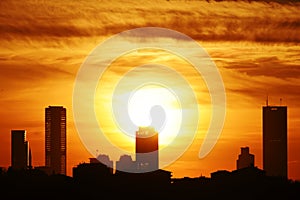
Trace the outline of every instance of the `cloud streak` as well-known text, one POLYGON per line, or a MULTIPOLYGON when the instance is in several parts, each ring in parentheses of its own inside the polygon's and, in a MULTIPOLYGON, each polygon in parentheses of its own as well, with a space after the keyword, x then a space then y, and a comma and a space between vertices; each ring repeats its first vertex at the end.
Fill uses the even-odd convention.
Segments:
POLYGON ((12 40, 16 39, 21 40, 45 40, 49 39, 56 40, 60 40, 63 38, 73 38, 107 36, 121 32, 129 29, 141 27, 154 26, 173 29, 184 33, 197 40, 206 41, 241 41, 264 42, 300 42, 300 17, 297 13, 300 6, 298 3, 290 4, 286 4, 251 2, 217 2, 193 1, 186 3, 186 1, 171 2, 159 0, 153 1, 147 1, 141 5, 139 2, 131 2, 126 4, 122 1, 114 1, 114 4, 107 1, 100 2, 96 0, 92 1, 88 4, 81 1, 66 1, 62 2, 52 1, 46 1, 41 4, 31 0, 26 0, 26 2, 14 1, 1 1, 0 35, 2 40, 12 40))

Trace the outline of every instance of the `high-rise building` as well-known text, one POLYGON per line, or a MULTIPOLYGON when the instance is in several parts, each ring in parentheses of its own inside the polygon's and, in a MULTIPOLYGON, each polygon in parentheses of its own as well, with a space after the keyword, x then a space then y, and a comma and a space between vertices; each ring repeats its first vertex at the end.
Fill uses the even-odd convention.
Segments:
POLYGON ((54 174, 66 174, 66 108, 59 106, 50 106, 45 109, 45 159, 46 167, 50 168, 54 174))
POLYGON ((237 169, 240 169, 250 167, 254 167, 254 155, 249 153, 249 147, 241 147, 241 153, 238 157, 237 164, 237 169))
POLYGON ((136 133, 136 158, 137 170, 140 172, 148 172, 158 170, 159 166, 159 160, 158 153, 159 155, 158 148, 159 144, 158 143, 158 134, 153 127, 139 127, 139 129, 136 133))
POLYGON ((28 162, 28 141, 26 141, 26 131, 24 130, 11 130, 11 165, 12 169, 27 169, 29 163, 28 162))
POLYGON ((287 166, 287 106, 267 106, 269 105, 263 107, 263 168, 268 176, 278 176, 286 178, 288 173, 287 166))

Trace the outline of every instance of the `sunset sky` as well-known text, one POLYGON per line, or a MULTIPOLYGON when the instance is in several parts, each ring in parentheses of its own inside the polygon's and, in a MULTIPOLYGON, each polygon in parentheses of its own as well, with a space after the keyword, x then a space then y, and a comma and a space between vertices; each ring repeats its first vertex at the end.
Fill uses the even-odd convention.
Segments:
MULTIPOLYGON (((124 55, 115 60, 103 75, 95 92, 95 111, 99 125, 112 143, 130 152, 134 152, 134 145, 114 123, 110 106, 113 94, 111 88, 117 85, 125 74, 132 72, 132 84, 146 77, 159 75, 173 83, 177 93, 185 94, 186 90, 176 80, 177 75, 183 76, 194 92, 199 110, 199 125, 193 142, 181 157, 164 169, 171 171, 174 177, 197 177, 201 175, 209 177, 211 172, 218 170, 234 170, 241 147, 250 146, 250 153, 255 154, 255 166, 262 168, 262 109, 269 95, 269 105, 288 105, 288 178, 300 181, 300 31, 300 3, 276 3, 236 1, 216 2, 212 1, 164 0, 127 1, 123 0, 68 0, 62 1, 48 0, 1 0, 0 5, 0 112, 0 166, 6 167, 10 166, 10 130, 15 129, 25 129, 32 152, 33 166, 45 166, 44 149, 44 111, 50 105, 61 105, 67 108, 67 174, 71 176, 73 167, 82 162, 86 162, 96 154, 107 154, 101 146, 89 149, 83 143, 74 123, 73 108, 73 91, 78 72, 88 55, 100 44, 114 35, 127 30, 144 27, 160 27, 177 31, 190 37, 206 50, 220 72, 226 92, 226 116, 223 129, 216 144, 209 154, 200 159, 198 155, 211 119, 211 106, 210 95, 202 77, 183 59, 164 51, 156 50, 141 50, 124 55), (170 71, 160 69, 149 71, 144 67, 137 72, 129 70, 148 63, 153 63, 170 67, 170 71)), ((144 88, 140 96, 149 94, 161 97, 153 99, 163 104, 172 103, 166 116, 174 118, 174 124, 182 119, 176 118, 178 110, 188 108, 190 102, 188 98, 178 102, 168 91, 153 87, 144 88)), ((160 139, 162 149, 175 137, 168 133, 178 131, 176 125, 166 123, 166 135, 160 139)), ((133 118, 141 123, 145 122, 138 114, 143 105, 139 105, 140 109, 132 108, 133 118)), ((119 155, 113 154, 109 157, 114 161, 119 160, 119 155)), ((185 131, 189 132, 189 125, 183 124, 185 131)), ((88 130, 90 124, 85 124, 88 130)))

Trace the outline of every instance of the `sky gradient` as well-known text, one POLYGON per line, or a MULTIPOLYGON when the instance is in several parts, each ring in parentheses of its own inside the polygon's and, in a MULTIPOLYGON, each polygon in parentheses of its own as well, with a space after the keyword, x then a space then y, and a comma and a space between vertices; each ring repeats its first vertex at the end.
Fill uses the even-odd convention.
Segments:
MULTIPOLYGON (((227 101, 225 125, 217 144, 205 158, 199 160, 198 153, 207 127, 206 123, 201 124, 200 130, 191 146, 176 162, 164 169, 173 171, 173 177, 185 177, 210 176, 211 172, 221 169, 232 170, 236 169, 236 160, 242 146, 250 146, 250 153, 255 154, 255 165, 262 169, 262 110, 268 94, 270 106, 280 104, 288 106, 288 178, 300 180, 300 92, 300 26, 299 3, 274 3, 237 1, 232 2, 180 1, 147 0, 142 3, 135 1, 113 1, 103 0, 69 1, 1 0, 0 5, 0 106, 0 166, 8 167, 10 163, 10 129, 25 129, 32 151, 33 166, 44 166, 44 109, 50 105, 62 105, 67 108, 67 173, 71 176, 73 167, 81 162, 87 162, 91 154, 82 143, 73 122, 72 103, 72 94, 77 72, 86 57, 97 45, 113 35, 129 29, 143 27, 162 27, 178 31, 194 39, 206 50, 217 66, 223 78, 227 101)), ((204 84, 196 85, 204 82, 195 76, 193 70, 187 70, 183 61, 161 52, 139 52, 117 60, 105 76, 109 81, 117 80, 124 72, 117 66, 131 66, 130 62, 141 64, 153 61, 172 66, 190 81, 204 114, 203 121, 209 121, 209 96, 204 84)), ((111 123, 104 123, 108 133, 116 129, 110 127, 111 123)), ((107 91, 110 82, 100 87, 107 91)), ((100 148, 96 153, 102 153, 100 148)), ((111 157, 115 162, 117 157, 111 157)))

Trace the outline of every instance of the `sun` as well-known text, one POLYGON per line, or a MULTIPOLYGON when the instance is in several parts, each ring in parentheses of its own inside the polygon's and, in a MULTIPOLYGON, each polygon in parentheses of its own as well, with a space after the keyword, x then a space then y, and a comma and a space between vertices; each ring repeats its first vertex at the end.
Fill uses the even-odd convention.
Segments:
POLYGON ((131 92, 131 95, 128 104, 128 111, 130 119, 137 127, 142 126, 151 126, 155 128, 159 135, 159 144, 161 148, 171 143, 178 133, 180 129, 182 118, 181 104, 176 95, 166 87, 161 84, 150 84, 144 85, 131 92))
POLYGON ((206 89, 202 79, 194 68, 189 63, 177 56, 163 51, 140 51, 125 55, 113 62, 101 76, 96 89, 94 99, 94 109, 99 128, 112 145, 130 153, 135 153, 135 146, 136 132, 141 127, 152 126, 157 132, 159 136, 159 149, 168 151, 167 145, 175 149, 182 144, 185 143, 185 139, 177 139, 183 137, 187 138, 197 131, 199 115, 200 111, 198 101, 201 93, 202 102, 206 97, 205 94, 206 89), (187 71, 191 71, 189 75, 187 77, 187 71))
POLYGON ((132 91, 123 91, 114 93, 114 95, 103 95, 99 89, 96 97, 95 112, 99 125, 108 140, 110 140, 112 144, 130 152, 134 150, 135 134, 139 127, 152 126, 158 132, 159 138, 159 146, 160 150, 171 144, 179 132, 182 125, 182 106, 177 95, 166 86, 155 83, 148 83, 136 88, 132 91), (114 103, 109 103, 108 99, 113 99, 114 103))

